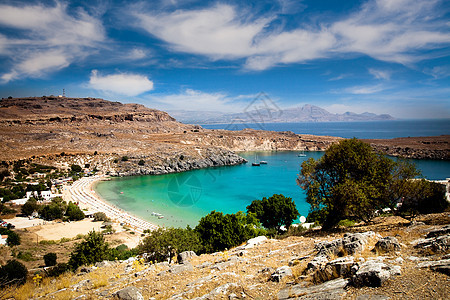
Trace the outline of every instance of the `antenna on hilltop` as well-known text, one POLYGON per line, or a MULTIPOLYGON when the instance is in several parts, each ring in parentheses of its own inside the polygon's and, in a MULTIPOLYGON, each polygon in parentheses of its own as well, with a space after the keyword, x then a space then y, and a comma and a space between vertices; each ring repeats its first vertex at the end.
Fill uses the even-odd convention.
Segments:
POLYGON ((65 93, 65 89, 63 87, 63 97, 66 97, 65 93))

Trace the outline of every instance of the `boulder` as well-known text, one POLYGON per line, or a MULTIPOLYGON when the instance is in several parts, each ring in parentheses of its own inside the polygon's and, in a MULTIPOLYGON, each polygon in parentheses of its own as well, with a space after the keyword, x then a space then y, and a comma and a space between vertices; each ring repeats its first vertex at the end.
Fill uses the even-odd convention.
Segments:
POLYGON ((315 282, 323 282, 327 281, 341 277, 351 277, 356 270, 353 266, 357 265, 354 260, 354 257, 350 256, 339 258, 331 261, 327 263, 324 267, 320 268, 315 272, 313 277, 315 282))
POLYGON ((420 248, 425 250, 429 250, 434 253, 444 252, 448 252, 450 249, 450 234, 439 236, 438 236, 421 240, 418 241, 414 247, 416 248, 420 248))
POLYGON ((287 266, 283 266, 278 268, 277 267, 276 271, 272 274, 270 279, 271 281, 280 282, 284 277, 293 275, 291 268, 287 266))
POLYGON ((180 253, 179 253, 177 257, 177 260, 179 264, 183 264, 190 261, 193 257, 197 257, 196 253, 193 251, 185 251, 180 253))
POLYGON ((328 256, 326 257, 337 256, 341 252, 343 248, 342 245, 342 239, 337 239, 329 242, 325 241, 326 242, 321 242, 315 245, 315 250, 317 250, 318 251, 317 256, 328 256))
POLYGON ((351 283, 355 286, 360 287, 364 286, 375 287, 379 287, 387 280, 393 275, 400 275, 400 266, 392 266, 379 261, 372 260, 368 260, 360 265, 359 269, 357 270, 355 274, 352 278, 351 283))
POLYGON ((382 253, 399 251, 401 250, 401 246, 398 240, 394 237, 392 237, 388 236, 388 237, 381 238, 381 239, 377 241, 373 250, 371 251, 382 253))
POLYGON ((344 289, 348 285, 348 280, 341 278, 333 280, 322 283, 322 284, 305 287, 303 282, 299 284, 289 287, 285 288, 278 293, 278 299, 282 300, 287 299, 303 299, 301 300, 326 299, 330 300, 337 299, 342 299, 346 293, 344 289))
POLYGON ((253 238, 247 241, 246 245, 242 246, 237 248, 237 250, 241 250, 250 249, 267 241, 267 237, 265 236, 260 236, 253 238))
POLYGON ((132 286, 130 286, 118 291, 112 295, 117 299, 124 300, 144 300, 144 298, 141 293, 136 287, 132 286))
POLYGON ((315 250, 318 251, 317 255, 327 256, 329 257, 336 256, 340 256, 349 254, 352 255, 356 253, 361 253, 368 241, 369 237, 375 236, 375 233, 372 231, 361 233, 346 233, 342 239, 337 239, 330 242, 322 242, 315 245, 315 250))
POLYGON ((328 259, 324 256, 315 256, 308 264, 306 270, 308 272, 312 272, 317 270, 323 267, 328 261, 328 259))

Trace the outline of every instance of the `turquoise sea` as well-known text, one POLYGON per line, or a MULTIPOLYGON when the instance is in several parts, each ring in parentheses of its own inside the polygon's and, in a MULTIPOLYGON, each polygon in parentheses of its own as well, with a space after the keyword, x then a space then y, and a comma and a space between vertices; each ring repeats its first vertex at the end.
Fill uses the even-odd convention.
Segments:
MULTIPOLYGON (((301 215, 308 215, 309 206, 305 201, 305 192, 295 183, 302 162, 310 157, 317 159, 322 156, 324 152, 306 152, 306 157, 298 157, 298 152, 282 151, 280 152, 246 152, 240 154, 250 162, 242 165, 212 168, 173 174, 116 178, 112 180, 98 183, 95 189, 98 194, 109 202, 137 216, 156 224, 164 226, 183 227, 187 225, 195 227, 201 217, 213 210, 229 213, 246 210, 246 206, 256 199, 260 199, 276 194, 281 194, 293 198, 301 215), (250 163, 255 160, 265 160, 269 164, 254 168, 250 163), (161 214, 165 218, 159 218, 152 213, 161 214)), ((430 179, 444 179, 450 176, 450 161, 416 160, 417 167, 422 170, 424 176, 430 179)))

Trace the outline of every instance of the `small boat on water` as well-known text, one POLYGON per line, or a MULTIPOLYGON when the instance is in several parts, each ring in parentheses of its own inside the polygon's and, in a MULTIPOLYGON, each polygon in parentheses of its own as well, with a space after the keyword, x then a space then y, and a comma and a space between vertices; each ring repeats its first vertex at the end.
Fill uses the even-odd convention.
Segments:
POLYGON ((299 153, 298 156, 299 157, 306 157, 306 153, 305 155, 304 151, 303 151, 299 153))
POLYGON ((162 216, 158 216, 158 219, 163 219, 165 217, 161 215, 162 216))
POLYGON ((260 164, 267 164, 269 162, 265 161, 260 161, 260 164))
POLYGON ((255 153, 255 159, 253 163, 252 162, 252 166, 260 166, 260 164, 261 163, 257 162, 257 156, 255 153))

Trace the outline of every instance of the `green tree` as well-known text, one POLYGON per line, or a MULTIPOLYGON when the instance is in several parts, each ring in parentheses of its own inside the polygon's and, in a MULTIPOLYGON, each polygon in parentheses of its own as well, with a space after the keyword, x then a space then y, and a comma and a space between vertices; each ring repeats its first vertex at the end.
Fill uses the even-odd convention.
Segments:
POLYGON ((39 206, 36 199, 35 198, 31 198, 26 201, 26 202, 22 207, 21 209, 22 213, 28 216, 32 215, 34 211, 39 211, 39 206))
POLYGON ((82 171, 82 167, 78 165, 74 164, 72 165, 71 166, 71 171, 77 173, 81 172, 82 171))
POLYGON ((296 181, 307 192, 307 201, 311 206, 311 212, 324 219, 323 228, 327 229, 333 227, 342 219, 355 218, 366 221, 374 217, 374 212, 385 207, 392 207, 397 199, 396 195, 402 188, 404 182, 418 174, 417 170, 412 165, 394 161, 378 153, 374 152, 369 145, 354 138, 342 141, 329 147, 323 156, 319 160, 310 159, 302 163, 301 173, 296 181))
POLYGON ((290 197, 286 197, 281 194, 275 194, 268 198, 265 197, 261 200, 254 200, 247 208, 247 213, 254 213, 260 221, 263 226, 269 229, 275 229, 279 231, 281 226, 286 226, 286 228, 289 228, 293 221, 299 216, 299 212, 296 208, 295 203, 290 197))
POLYGON ((7 245, 10 246, 20 245, 21 241, 20 237, 17 233, 13 231, 9 231, 7 240, 6 241, 7 245))
POLYGON ((97 212, 93 214, 94 222, 101 221, 107 221, 109 222, 110 220, 106 215, 104 212, 97 212))
POLYGON ((203 252, 212 252, 219 251, 236 246, 251 238, 264 233, 259 224, 255 219, 254 215, 247 216, 241 212, 234 214, 227 214, 225 215, 221 212, 213 211, 207 215, 202 217, 195 229, 199 234, 204 248, 203 252))
POLYGON ((171 255, 185 251, 193 251, 198 253, 202 248, 200 239, 198 233, 188 226, 186 229, 178 228, 159 228, 153 231, 147 236, 144 239, 138 248, 140 253, 146 253, 150 255, 149 259, 151 260, 162 261, 167 259, 171 255))
POLYGON ((66 215, 69 219, 70 220, 75 220, 73 221, 82 220, 86 217, 85 216, 83 212, 77 205, 72 202, 69 202, 68 207, 67 205, 66 215))
POLYGON ((413 217, 420 213, 425 214, 442 212, 448 207, 448 203, 445 197, 445 186, 441 184, 433 182, 430 182, 424 179, 418 180, 411 180, 405 183, 405 191, 401 194, 402 198, 401 205, 398 210, 399 214, 404 216, 408 215, 413 217))
POLYGON ((84 241, 76 244, 75 248, 70 255, 70 258, 68 264, 72 270, 76 270, 80 266, 102 261, 108 258, 109 245, 105 241, 103 235, 94 231, 90 231, 84 241))
POLYGON ((40 214, 43 219, 47 220, 62 219, 65 213, 67 208, 67 204, 62 198, 58 197, 57 197, 53 199, 52 199, 51 203, 41 208, 40 214))
POLYGON ((25 283, 27 277, 28 271, 27 269, 23 264, 16 260, 9 260, 6 265, 2 266, 0 269, 0 287, 1 287, 12 284, 21 284, 25 283))
POLYGON ((57 263, 57 254, 55 253, 49 252, 51 253, 48 253, 43 256, 45 264, 46 267, 53 266, 55 266, 57 263))

